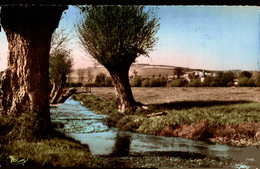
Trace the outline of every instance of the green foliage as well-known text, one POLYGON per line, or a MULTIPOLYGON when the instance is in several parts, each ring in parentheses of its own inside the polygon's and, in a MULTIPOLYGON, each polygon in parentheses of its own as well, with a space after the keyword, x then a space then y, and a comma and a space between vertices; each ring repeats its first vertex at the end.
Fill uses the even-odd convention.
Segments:
POLYGON ((97 83, 97 85, 100 85, 102 82, 105 83, 106 75, 104 73, 100 73, 98 74, 97 74, 95 79, 95 83, 97 83))
POLYGON ((113 81, 111 77, 106 77, 105 82, 105 86, 108 87, 113 87, 114 85, 113 86, 113 81))
POLYGON ((83 12, 83 18, 78 25, 77 29, 80 41, 85 50, 93 56, 97 61, 103 65, 110 71, 120 71, 120 69, 130 66, 135 60, 138 56, 143 55, 147 55, 148 57, 148 53, 155 45, 157 39, 154 35, 156 34, 159 28, 158 19, 155 14, 152 10, 147 10, 142 6, 93 6, 88 8, 89 9, 83 12))
POLYGON ((245 76, 241 77, 240 77, 238 81, 238 86, 244 87, 248 86, 249 78, 245 76))
POLYGON ((250 78, 247 85, 250 87, 255 87, 255 79, 250 78))
POLYGON ((102 114, 109 115, 114 112, 118 113, 117 112, 117 104, 114 102, 110 100, 104 99, 99 98, 91 94, 92 95, 84 94, 81 94, 77 95, 72 95, 73 100, 82 101, 84 106, 99 114, 102 114))
POLYGON ((189 86, 192 87, 200 87, 201 85, 201 83, 199 79, 191 79, 190 83, 189 81, 189 86))
POLYGON ((228 85, 227 84, 234 81, 234 73, 230 71, 223 73, 221 79, 220 77, 219 83, 220 87, 227 87, 228 85))
POLYGON ((247 77, 249 80, 252 76, 252 73, 251 73, 247 71, 243 71, 239 74, 239 78, 247 77))
POLYGON ((148 134, 159 134, 167 125, 167 123, 171 123, 174 126, 179 126, 183 124, 189 124, 196 123, 200 120, 204 120, 208 122, 211 128, 220 126, 224 126, 227 124, 233 125, 240 124, 244 122, 250 122, 254 120, 260 121, 260 117, 259 113, 260 109, 259 103, 240 103, 224 105, 209 105, 199 106, 201 104, 196 104, 197 106, 190 106, 189 103, 183 104, 181 108, 177 108, 157 105, 149 106, 149 110, 143 110, 123 115, 118 115, 115 104, 111 101, 107 101, 106 99, 100 99, 95 96, 91 95, 76 95, 72 96, 85 103, 90 110, 94 110, 95 112, 108 115, 107 121, 110 125, 115 126, 123 130, 128 130, 148 134), (163 111, 168 113, 164 116, 152 117, 148 118, 147 115, 154 113, 162 112, 163 111), (111 104, 114 104, 113 109, 108 113, 107 107, 111 107, 111 104), (96 106, 102 103, 102 106, 96 106))
POLYGON ((72 82, 70 83, 66 83, 65 86, 68 87, 81 87, 83 84, 80 82, 72 82))
POLYGON ((174 87, 180 87, 184 86, 184 80, 182 79, 176 79, 172 81, 171 86, 174 87))
POLYGON ((69 52, 60 50, 60 51, 54 53, 50 56, 49 65, 49 73, 50 81, 51 81, 56 84, 63 83, 61 82, 65 83, 66 81, 66 75, 70 74, 73 70, 72 69, 73 64, 73 60, 70 56, 69 52))
POLYGON ((210 83, 210 87, 218 87, 218 84, 215 80, 210 83))
POLYGON ((182 67, 177 67, 175 68, 173 74, 174 72, 175 76, 176 74, 178 79, 184 74, 183 69, 182 67))
POLYGON ((260 74, 255 80, 255 86, 260 87, 260 74))
POLYGON ((204 83, 206 84, 202 83, 203 84, 207 86, 209 83, 210 85, 208 86, 213 87, 229 87, 233 85, 234 81, 234 73, 230 71, 226 72, 225 72, 219 71, 221 72, 218 72, 216 77, 212 77, 212 78, 206 80, 206 79, 205 77, 206 82, 204 83))
POLYGON ((142 79, 141 76, 135 76, 133 79, 132 83, 131 84, 132 87, 141 87, 142 83, 142 79))
POLYGON ((210 87, 212 82, 214 81, 214 77, 210 76, 206 76, 203 82, 202 81, 202 86, 205 87, 210 87))
POLYGON ((95 79, 95 83, 90 83, 94 86, 93 87, 95 86, 100 87, 113 87, 113 81, 111 77, 107 77, 104 73, 101 73, 97 74, 95 79))
MULTIPOLYGON (((0 122, 1 136, 0 134, 1 149, 2 151, 0 152, 1 160, 5 160, 10 161, 9 156, 15 156, 23 158, 29 160, 23 165, 26 167, 38 166, 39 167, 53 167, 54 162, 61 167, 72 167, 76 166, 89 167, 103 167, 104 165, 101 161, 92 156, 88 149, 79 143, 67 138, 63 135, 54 131, 50 132, 46 138, 42 139, 38 139, 32 136, 35 126, 32 125, 36 123, 29 120, 35 117, 28 117, 34 114, 33 112, 26 112, 23 117, 18 117, 0 116, 0 122), (25 120, 24 122, 20 120, 25 120)), ((10 164, 6 163, 7 167, 10 164)))
POLYGON ((146 79, 142 81, 142 85, 140 86, 145 87, 150 87, 150 80, 148 79, 146 79))
POLYGON ((162 78, 154 78, 156 79, 151 79, 150 82, 150 86, 153 87, 163 87, 167 84, 166 83, 162 78))

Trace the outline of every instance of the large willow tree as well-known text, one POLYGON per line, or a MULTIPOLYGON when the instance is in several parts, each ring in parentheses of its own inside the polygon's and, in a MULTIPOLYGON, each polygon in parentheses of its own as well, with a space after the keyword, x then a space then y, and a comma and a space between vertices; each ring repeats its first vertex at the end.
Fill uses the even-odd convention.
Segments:
POLYGON ((6 70, 2 86, 3 94, 2 102, 3 110, 1 113, 5 115, 18 116, 23 113, 27 102, 29 104, 29 108, 32 110, 37 112, 37 117, 40 122, 40 127, 42 130, 50 128, 49 94, 49 57, 51 37, 54 31, 58 26, 62 13, 68 7, 66 6, 2 6, 1 11, 1 25, 2 25, 7 37, 9 51, 8 52, 8 66, 6 70))
POLYGON ((129 70, 131 65, 135 60, 138 57, 142 55, 148 56, 148 52, 152 50, 158 38, 154 37, 160 27, 158 23, 159 19, 156 15, 153 10, 148 10, 143 6, 93 6, 83 10, 83 18, 80 22, 77 28, 80 41, 86 52, 90 54, 94 58, 108 70, 113 80, 114 86, 115 86, 119 103, 119 109, 122 113, 127 109, 140 105, 134 100, 129 81, 129 70))

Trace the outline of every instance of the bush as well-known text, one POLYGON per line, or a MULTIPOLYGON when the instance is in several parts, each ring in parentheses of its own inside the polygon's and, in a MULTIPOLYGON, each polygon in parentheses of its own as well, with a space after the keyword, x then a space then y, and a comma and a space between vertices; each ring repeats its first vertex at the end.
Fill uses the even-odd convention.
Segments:
POLYGON ((192 79, 189 84, 190 87, 200 87, 201 85, 201 83, 199 79, 192 79))
POLYGON ((172 81, 171 86, 174 87, 180 87, 184 86, 184 80, 182 79, 176 79, 172 81))
POLYGON ((234 78, 234 73, 230 71, 226 72, 221 72, 223 71, 219 72, 218 71, 217 75, 214 80, 215 83, 211 84, 214 85, 211 87, 226 87, 229 85, 227 84, 231 85, 231 81, 233 86, 234 78))
POLYGON ((142 78, 139 76, 135 76, 131 84, 132 87, 141 87, 142 83, 142 78))
POLYGON ((220 87, 227 87, 228 85, 228 83, 232 82, 233 84, 234 80, 234 73, 230 71, 223 73, 223 75, 220 80, 219 83, 220 81, 220 87))
POLYGON ((88 83, 84 84, 83 88, 84 87, 97 87, 97 83, 88 83))
POLYGON ((106 77, 105 82, 105 86, 108 87, 113 87, 113 85, 114 87, 113 82, 111 77, 106 77))
POLYGON ((210 84, 210 87, 218 87, 218 83, 216 81, 212 81, 210 84))
POLYGON ((206 76, 204 80, 201 85, 204 87, 210 87, 210 84, 214 81, 214 77, 210 76, 206 76))
POLYGON ((227 83, 228 88, 229 87, 233 86, 234 82, 231 81, 227 83))
POLYGON ((247 77, 241 77, 243 78, 239 78, 238 82, 238 86, 244 87, 248 86, 249 78, 247 77))
POLYGON ((150 80, 148 79, 146 79, 142 81, 142 85, 140 86, 145 87, 150 87, 150 80))
POLYGON ((160 78, 155 78, 157 79, 151 79, 150 84, 151 87, 164 87, 166 84, 164 80, 160 78))
POLYGON ((247 71, 243 71, 239 74, 239 78, 248 77, 250 79, 252 76, 253 75, 249 72, 247 71))
POLYGON ((99 85, 99 87, 106 87, 106 83, 105 82, 101 82, 99 85))
POLYGON ((255 87, 255 80, 251 78, 250 78, 247 85, 250 87, 255 87))
POLYGON ((260 74, 255 80, 255 86, 260 87, 260 74))
POLYGON ((106 75, 104 73, 100 73, 96 75, 95 82, 99 85, 101 84, 99 83, 105 82, 106 75))
POLYGON ((72 82, 70 83, 66 83, 65 86, 68 87, 80 87, 84 85, 80 82, 72 82))

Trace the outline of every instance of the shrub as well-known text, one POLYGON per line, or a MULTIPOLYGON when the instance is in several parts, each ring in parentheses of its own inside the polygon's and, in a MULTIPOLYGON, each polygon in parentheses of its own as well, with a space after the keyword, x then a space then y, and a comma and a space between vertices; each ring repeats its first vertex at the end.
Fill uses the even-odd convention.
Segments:
POLYGON ((210 87, 217 87, 218 85, 219 84, 215 81, 213 81, 210 83, 210 87))
POLYGON ((96 75, 95 81, 99 86, 101 82, 105 82, 106 75, 104 73, 100 73, 96 75))
POLYGON ((239 78, 248 77, 250 79, 252 76, 253 75, 249 72, 247 71, 243 71, 239 74, 239 78))
POLYGON ((106 87, 106 83, 105 82, 101 82, 99 85, 99 87, 106 87))
POLYGON ((250 87, 255 87, 255 80, 251 78, 250 78, 247 85, 250 87))
POLYGON ((238 86, 245 87, 248 85, 249 79, 248 77, 241 77, 243 78, 239 78, 238 82, 238 86))
POLYGON ((223 87, 229 86, 228 85, 228 83, 232 82, 233 84, 234 80, 234 73, 230 71, 223 73, 222 78, 221 76, 219 83, 220 81, 220 86, 223 87))
POLYGON ((205 87, 210 87, 211 82, 215 81, 214 80, 214 77, 210 76, 206 76, 203 82, 202 81, 202 86, 205 87))
POLYGON ((113 87, 113 85, 114 87, 113 82, 111 77, 106 77, 105 82, 106 87, 113 87))
POLYGON ((201 84, 200 80, 196 79, 192 79, 189 84, 190 87, 200 87, 201 85, 201 84))
POLYGON ((184 86, 184 80, 182 79, 176 79, 172 81, 171 86, 174 87, 180 87, 184 86))
POLYGON ((97 87, 97 83, 87 83, 83 85, 85 86, 83 87, 97 87))
POLYGON ((255 86, 260 87, 260 74, 255 80, 255 86))
POLYGON ((229 82, 232 82, 233 84, 234 80, 234 73, 230 71, 226 72, 221 72, 223 71, 219 72, 218 71, 217 75, 214 80, 215 83, 211 84, 214 85, 211 87, 226 87, 228 86, 228 82, 230 86, 232 84, 229 82))
POLYGON ((142 83, 142 78, 139 76, 135 76, 131 84, 132 87, 141 87, 142 83))
POLYGON ((235 83, 231 81, 227 83, 227 86, 230 87, 235 83))
POLYGON ((155 78, 157 79, 151 79, 150 84, 151 87, 164 87, 166 84, 164 80, 160 78, 155 78))
POLYGON ((146 79, 142 81, 142 85, 140 86, 145 87, 150 87, 150 80, 148 79, 146 79))

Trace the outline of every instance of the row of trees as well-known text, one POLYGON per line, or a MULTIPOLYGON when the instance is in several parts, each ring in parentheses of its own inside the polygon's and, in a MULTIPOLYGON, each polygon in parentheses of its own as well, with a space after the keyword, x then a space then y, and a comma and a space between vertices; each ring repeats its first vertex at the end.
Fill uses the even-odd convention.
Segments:
MULTIPOLYGON (((174 87, 190 86, 191 87, 227 87, 234 86, 235 75, 233 72, 229 71, 227 72, 218 72, 216 76, 206 76, 203 82, 199 81, 201 80, 197 78, 191 79, 190 83, 183 79, 176 79, 172 81, 171 85, 174 87)), ((260 74, 256 79, 252 78, 252 74, 251 73, 247 71, 244 71, 239 74, 238 83, 237 85, 239 86, 250 87, 256 87, 254 86, 260 87, 260 74)))
POLYGON ((241 72, 239 76, 238 82, 238 86, 245 87, 260 87, 260 75, 259 75, 255 78, 252 77, 252 73, 251 73, 247 71, 243 71, 245 72, 241 72))

